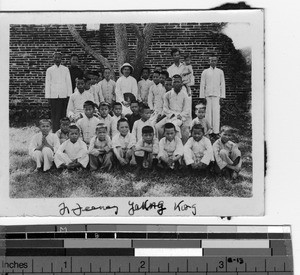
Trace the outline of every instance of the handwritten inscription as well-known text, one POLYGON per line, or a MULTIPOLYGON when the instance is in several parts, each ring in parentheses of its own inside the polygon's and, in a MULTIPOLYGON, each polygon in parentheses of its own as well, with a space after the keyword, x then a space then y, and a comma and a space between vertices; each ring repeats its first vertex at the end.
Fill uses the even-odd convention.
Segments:
POLYGON ((179 203, 175 202, 174 206, 174 210, 176 211, 183 212, 187 211, 191 211, 191 213, 195 216, 197 212, 196 204, 194 204, 190 205, 185 203, 184 200, 181 200, 179 203))
POLYGON ((100 211, 98 210, 104 211, 113 210, 115 215, 118 215, 119 208, 115 205, 108 205, 102 206, 104 205, 96 206, 82 206, 78 203, 76 203, 76 206, 78 207, 70 208, 64 203, 62 203, 58 206, 60 207, 59 212, 61 216, 72 213, 76 216, 81 216, 83 212, 100 211))
MULTIPOLYGON (((175 201, 172 208, 172 203, 166 203, 162 200, 159 201, 147 199, 142 201, 136 201, 128 200, 128 206, 127 211, 128 215, 133 216, 139 213, 151 212, 157 214, 161 216, 165 214, 169 210, 173 211, 178 215, 197 215, 197 209, 196 204, 187 203, 183 200, 175 201)), ((89 212, 101 212, 106 211, 114 215, 119 215, 119 206, 115 204, 101 205, 94 205, 84 206, 76 202, 72 207, 63 202, 58 205, 59 210, 59 214, 62 216, 70 215, 81 216, 89 212)), ((125 211, 126 205, 120 205, 125 211)))
POLYGON ((141 203, 137 203, 129 201, 128 203, 130 207, 128 211, 128 214, 132 216, 133 214, 134 216, 135 212, 142 210, 148 211, 152 210, 156 210, 159 215, 163 215, 165 210, 167 209, 164 205, 164 201, 153 202, 149 202, 149 200, 146 200, 141 203))

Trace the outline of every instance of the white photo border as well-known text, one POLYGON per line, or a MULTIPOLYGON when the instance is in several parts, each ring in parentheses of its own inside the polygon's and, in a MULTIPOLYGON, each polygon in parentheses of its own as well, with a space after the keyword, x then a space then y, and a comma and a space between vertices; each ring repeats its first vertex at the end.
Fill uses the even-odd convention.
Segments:
POLYGON ((0 81, 2 89, 2 99, 0 111, 0 120, 2 127, 0 134, 1 141, 0 146, 0 216, 44 216, 75 217, 79 212, 82 217, 94 216, 119 217, 148 217, 193 216, 196 208, 196 216, 260 216, 264 215, 264 133, 264 12, 261 8, 253 10, 207 11, 133 11, 95 12, 42 12, 0 13, 1 30, 0 51, 0 60, 2 67, 0 81), (253 185, 252 190, 253 196, 249 198, 225 197, 164 197, 154 198, 138 197, 110 198, 106 197, 96 198, 47 198, 13 199, 9 197, 9 70, 9 30, 10 24, 61 24, 100 23, 104 23, 148 23, 152 22, 161 23, 183 23, 188 22, 211 23, 215 22, 250 23, 251 27, 252 55, 252 147, 253 169, 253 185), (154 202, 164 206, 142 211, 134 211, 134 215, 130 214, 130 202, 134 201, 139 206, 148 199, 148 203, 154 202), (194 206, 187 211, 175 211, 173 206, 183 200, 185 205, 194 206), (118 206, 118 215, 115 214, 115 210, 112 206, 118 206), (82 207, 78 210, 78 204, 82 207), (161 212, 161 208, 167 208, 161 212))

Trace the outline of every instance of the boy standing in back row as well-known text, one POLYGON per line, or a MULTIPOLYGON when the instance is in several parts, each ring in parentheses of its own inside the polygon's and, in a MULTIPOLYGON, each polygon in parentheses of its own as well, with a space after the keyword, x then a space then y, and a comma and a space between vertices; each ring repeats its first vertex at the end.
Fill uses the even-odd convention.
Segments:
POLYGON ((211 56, 209 59, 210 64, 210 68, 204 70, 201 76, 200 91, 200 98, 204 98, 207 100, 206 111, 206 117, 213 129, 213 134, 219 135, 220 121, 220 98, 225 98, 225 83, 224 74, 221 69, 216 68, 217 62, 218 61, 217 57, 211 56))
POLYGON ((61 52, 55 52, 53 56, 54 65, 48 68, 46 72, 45 89, 45 98, 49 99, 51 111, 52 129, 55 133, 60 127, 60 118, 66 117, 66 113, 69 97, 72 93, 72 86, 70 74, 69 69, 61 64, 62 56, 61 52))

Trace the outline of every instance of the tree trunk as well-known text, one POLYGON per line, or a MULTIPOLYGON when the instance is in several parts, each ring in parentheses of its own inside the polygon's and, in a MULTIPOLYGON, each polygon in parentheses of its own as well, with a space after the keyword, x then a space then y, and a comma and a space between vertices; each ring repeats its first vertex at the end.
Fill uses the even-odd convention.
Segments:
POLYGON ((124 24, 114 24, 115 38, 116 44, 117 58, 118 64, 118 68, 120 68, 124 63, 129 62, 130 64, 129 53, 129 49, 128 45, 127 34, 126 25, 124 24))
POLYGON ((74 25, 67 25, 69 30, 71 34, 75 40, 86 52, 87 53, 92 56, 97 60, 105 67, 109 68, 110 69, 113 76, 115 79, 115 74, 111 65, 109 61, 104 57, 100 54, 94 51, 84 40, 77 31, 74 25))
POLYGON ((138 80, 139 80, 142 68, 144 67, 145 60, 149 47, 151 43, 151 39, 153 35, 154 31, 156 27, 156 24, 153 24, 149 23, 144 27, 143 32, 139 27, 139 26, 135 24, 131 24, 131 26, 136 35, 137 39, 136 53, 135 57, 135 61, 133 65, 134 67, 134 71, 133 76, 138 80))

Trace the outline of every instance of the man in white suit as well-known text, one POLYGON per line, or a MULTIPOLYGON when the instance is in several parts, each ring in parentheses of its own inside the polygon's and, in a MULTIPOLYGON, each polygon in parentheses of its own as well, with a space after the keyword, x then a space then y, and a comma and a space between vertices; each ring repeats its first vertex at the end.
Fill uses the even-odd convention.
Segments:
POLYGON ((66 116, 66 111, 68 103, 69 98, 72 93, 72 84, 69 69, 61 64, 62 54, 59 52, 55 52, 53 55, 54 60, 54 65, 48 68, 46 72, 45 94, 45 98, 48 98, 49 100, 51 111, 52 129, 55 133, 60 127, 60 119, 66 116))
POLYGON ((213 134, 219 134, 220 126, 220 98, 225 98, 225 85, 224 72, 220 69, 216 68, 217 62, 218 61, 217 57, 211 56, 209 59, 210 64, 210 68, 206 69, 202 72, 201 78, 200 89, 200 98, 205 98, 207 102, 206 109, 206 117, 211 125, 213 130, 213 134))

